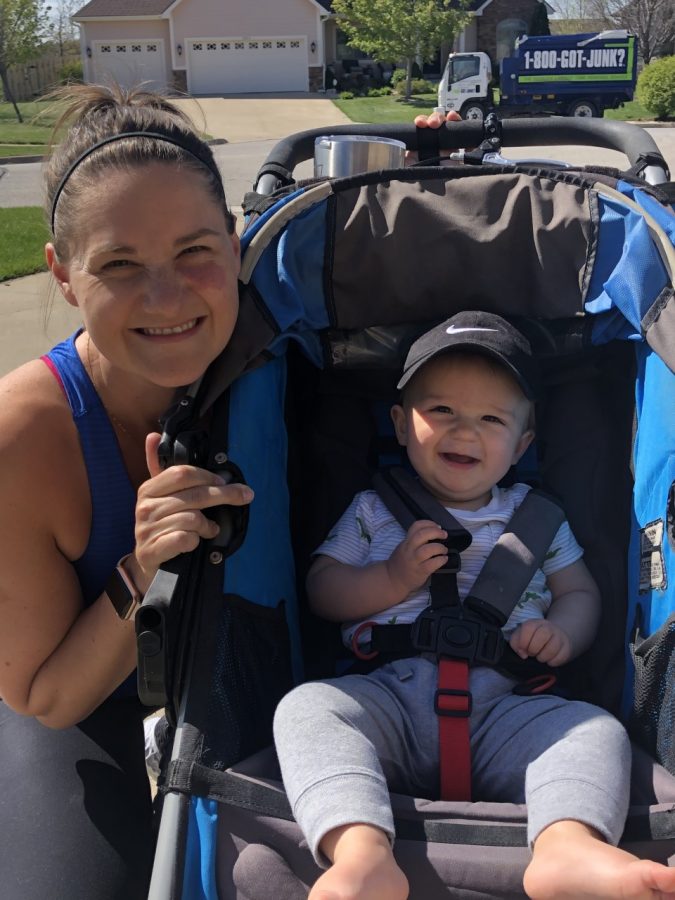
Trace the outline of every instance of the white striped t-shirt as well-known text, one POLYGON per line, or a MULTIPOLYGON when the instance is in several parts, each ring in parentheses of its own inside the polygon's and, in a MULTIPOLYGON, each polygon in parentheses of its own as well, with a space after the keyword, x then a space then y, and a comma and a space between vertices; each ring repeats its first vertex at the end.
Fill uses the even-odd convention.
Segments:
MULTIPOLYGON (((333 558, 339 562, 355 566, 363 566, 388 559, 405 536, 405 532, 374 490, 358 493, 348 508, 315 553, 333 558)), ((458 590, 461 601, 466 597, 492 548, 530 488, 524 484, 518 483, 508 488, 493 487, 491 501, 485 506, 475 511, 451 508, 447 510, 472 534, 472 543, 461 555, 461 569, 458 575, 458 590)), ((583 554, 566 521, 560 527, 542 564, 519 600, 503 629, 507 638, 519 624, 531 618, 544 618, 553 599, 546 583, 546 577, 576 562, 583 554)), ((368 617, 368 621, 384 624, 410 624, 430 602, 428 583, 424 587, 410 595, 401 603, 368 617)), ((349 646, 353 632, 364 620, 343 623, 342 631, 345 644, 349 646)), ((368 641, 369 628, 363 635, 363 640, 368 641)))

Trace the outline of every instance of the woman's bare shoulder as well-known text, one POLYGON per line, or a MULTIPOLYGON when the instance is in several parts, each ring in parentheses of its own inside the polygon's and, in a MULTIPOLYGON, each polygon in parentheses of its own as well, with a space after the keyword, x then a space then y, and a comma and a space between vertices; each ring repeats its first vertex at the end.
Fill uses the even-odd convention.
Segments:
POLYGON ((0 378, 0 438, 1 446, 9 451, 20 438, 36 438, 46 433, 50 434, 55 427, 58 431, 66 429, 70 419, 68 403, 61 387, 52 373, 42 360, 32 360, 0 378))
POLYGON ((18 493, 29 502, 38 493, 42 501, 58 503, 62 492, 71 489, 81 481, 82 461, 77 432, 67 400, 60 385, 48 367, 41 360, 33 360, 4 376, 0 381, 0 457, 3 463, 0 467, 0 491, 5 499, 18 493))

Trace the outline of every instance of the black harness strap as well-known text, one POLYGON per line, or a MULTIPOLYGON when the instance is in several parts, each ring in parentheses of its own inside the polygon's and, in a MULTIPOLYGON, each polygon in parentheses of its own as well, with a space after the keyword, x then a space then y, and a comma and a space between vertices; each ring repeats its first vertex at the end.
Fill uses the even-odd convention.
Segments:
POLYGON ((565 518, 564 512, 558 503, 542 491, 534 489, 529 491, 490 553, 464 602, 466 607, 501 626, 506 623, 516 604, 545 558, 552 541, 565 518))
POLYGON ((375 473, 373 487, 404 530, 408 530, 414 521, 423 518, 433 520, 448 532, 449 565, 430 576, 430 604, 412 625, 373 625, 371 649, 387 655, 412 655, 421 652, 463 659, 474 665, 498 665, 506 647, 501 631, 535 572, 540 566, 564 518, 564 512, 554 499, 540 490, 530 490, 492 550, 463 605, 458 602, 457 574, 461 566, 461 552, 471 544, 471 535, 427 490, 417 478, 401 467, 393 467, 375 473))

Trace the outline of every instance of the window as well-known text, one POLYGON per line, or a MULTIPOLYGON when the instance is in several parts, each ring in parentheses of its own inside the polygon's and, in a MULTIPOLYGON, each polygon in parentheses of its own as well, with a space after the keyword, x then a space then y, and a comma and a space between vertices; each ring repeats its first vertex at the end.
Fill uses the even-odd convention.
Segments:
POLYGON ((148 44, 146 48, 147 53, 148 52, 157 52, 158 48, 158 45, 153 43, 154 44, 148 44))
POLYGON ((214 51, 218 48, 215 42, 209 42, 211 43, 207 43, 206 47, 207 51, 214 51))
POLYGON ((450 67, 448 75, 448 86, 467 78, 478 76, 480 64, 478 56, 467 56, 465 57, 458 57, 453 60, 450 67))
POLYGON ((133 44, 132 43, 131 48, 132 53, 137 53, 142 51, 141 45, 139 44, 133 44))
POLYGON ((515 41, 522 35, 527 33, 528 28, 527 23, 522 20, 516 19, 507 19, 502 21, 497 25, 496 34, 497 40, 496 47, 497 63, 500 63, 503 58, 512 55, 515 48, 515 41))
POLYGON ((125 53, 127 49, 126 45, 116 45, 116 52, 119 53, 125 53))

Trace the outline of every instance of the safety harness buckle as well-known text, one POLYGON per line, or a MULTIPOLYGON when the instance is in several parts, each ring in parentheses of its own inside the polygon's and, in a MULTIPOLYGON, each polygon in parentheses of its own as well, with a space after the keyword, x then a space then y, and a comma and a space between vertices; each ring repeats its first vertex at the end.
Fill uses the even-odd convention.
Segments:
POLYGON ((504 639, 500 628, 485 622, 462 607, 443 607, 436 609, 429 607, 422 611, 412 626, 411 637, 413 646, 418 652, 464 660, 470 665, 497 665, 502 657, 504 645, 504 639))

